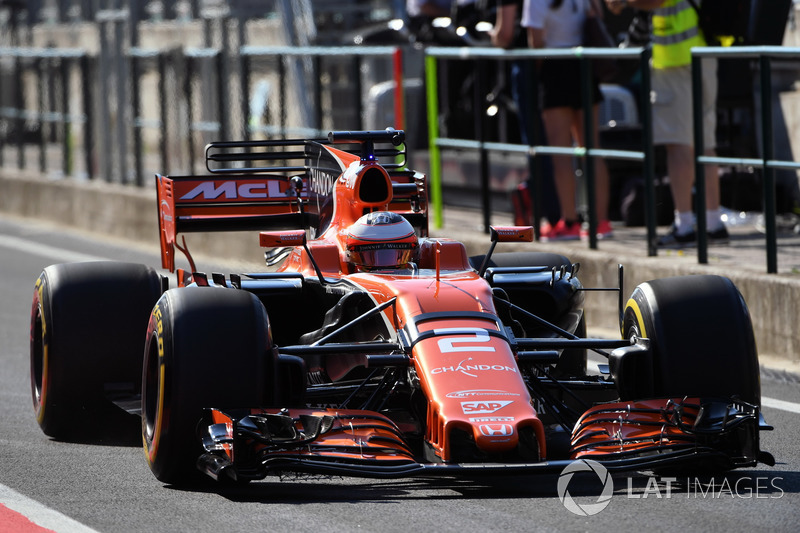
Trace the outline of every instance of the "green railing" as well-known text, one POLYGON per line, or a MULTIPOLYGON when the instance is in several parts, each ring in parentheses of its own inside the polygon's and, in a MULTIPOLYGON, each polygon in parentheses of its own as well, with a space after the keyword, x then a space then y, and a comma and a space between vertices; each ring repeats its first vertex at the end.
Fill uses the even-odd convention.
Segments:
MULTIPOLYGON (((800 59, 800 48, 773 46, 749 47, 700 47, 693 49, 692 78, 695 148, 695 199, 698 230, 698 263, 708 264, 708 247, 705 216, 705 181, 703 165, 712 164, 753 167, 763 169, 764 214, 766 233, 767 273, 777 273, 776 191, 774 169, 800 170, 800 163, 774 159, 771 88, 771 60, 776 59, 800 59), (760 125, 762 133, 760 158, 711 157, 703 155, 702 103, 701 68, 700 59, 704 57, 753 58, 758 60, 761 97, 760 125)), ((427 90, 428 124, 433 222, 436 227, 442 227, 442 198, 441 149, 471 149, 480 151, 481 186, 484 228, 488 228, 491 214, 488 168, 488 151, 536 155, 569 155, 585 159, 587 198, 591 238, 588 246, 597 248, 595 233, 596 216, 594 202, 594 170, 591 162, 594 157, 642 161, 645 186, 645 221, 649 256, 657 256, 657 242, 655 208, 654 149, 652 139, 652 111, 649 98, 640 98, 640 117, 642 128, 642 151, 608 150, 592 147, 592 136, 586 135, 586 146, 570 148, 545 146, 534 144, 528 145, 484 142, 479 129, 477 140, 439 137, 438 125, 439 107, 437 81, 437 60, 490 60, 500 61, 572 58, 581 61, 581 87, 584 111, 591 108, 589 76, 591 58, 639 59, 641 75, 641 95, 649 95, 651 89, 649 64, 650 49, 635 48, 623 50, 595 48, 516 50, 508 51, 491 48, 447 48, 433 47, 426 51, 425 67, 427 90)), ((594 130, 592 113, 584 113, 586 132, 594 130)), ((531 95, 531 113, 538 112, 536 95, 531 95)), ((534 225, 538 226, 540 212, 534 204, 534 225)), ((530 168, 535 184, 537 177, 536 168, 530 168)), ((536 226, 537 239, 540 232, 536 226)))
POLYGON ((800 59, 800 48, 776 46, 756 46, 752 47, 700 47, 692 49, 692 69, 694 132, 695 141, 696 207, 698 231, 698 263, 708 263, 705 218, 705 190, 704 165, 711 164, 754 167, 763 169, 762 185, 767 264, 767 273, 777 273, 776 189, 774 169, 800 170, 800 164, 793 161, 774 160, 773 128, 772 119, 772 92, 771 63, 772 59, 800 59), (701 59, 710 58, 752 58, 758 60, 761 103, 760 121, 761 129, 761 158, 741 158, 704 156, 702 118, 702 88, 701 59))
MULTIPOLYGON (((643 133, 641 151, 611 150, 593 147, 593 135, 585 135, 586 146, 570 147, 556 147, 536 144, 535 138, 527 145, 488 142, 480 120, 476 120, 476 140, 440 137, 438 125, 439 109, 437 60, 482 61, 486 60, 505 61, 561 59, 569 58, 581 61, 581 90, 583 110, 590 110, 592 106, 590 76, 592 58, 608 58, 638 60, 642 74, 641 94, 650 94, 649 62, 650 50, 642 48, 614 49, 608 48, 589 48, 518 50, 503 50, 495 48, 455 48, 431 47, 426 50, 425 66, 431 188, 434 226, 441 228, 443 208, 441 164, 441 148, 478 149, 480 156, 482 206, 484 227, 487 233, 492 210, 490 203, 488 153, 492 151, 525 154, 535 157, 541 155, 565 155, 585 159, 586 190, 589 218, 590 233, 589 247, 597 248, 596 230, 597 224, 595 202, 593 157, 642 161, 645 186, 645 213, 648 236, 648 253, 656 256, 656 234, 654 176, 654 155, 651 136, 651 114, 649 105, 641 106, 640 113, 643 133)), ((529 95, 531 100, 529 123, 533 124, 534 113, 540 113, 536 93, 529 95)), ((585 112, 584 129, 588 132, 595 131, 594 118, 592 112, 585 112)), ((534 227, 538 239, 540 211, 537 205, 539 195, 534 195, 534 227)), ((535 165, 530 170, 535 185, 538 189, 538 173, 535 165)), ((536 87, 535 79, 531 79, 530 87, 536 87)))

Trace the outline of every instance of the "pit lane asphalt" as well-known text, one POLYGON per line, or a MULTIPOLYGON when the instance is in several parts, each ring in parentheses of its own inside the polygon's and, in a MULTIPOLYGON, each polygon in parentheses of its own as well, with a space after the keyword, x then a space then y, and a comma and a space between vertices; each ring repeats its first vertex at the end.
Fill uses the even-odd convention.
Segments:
MULTIPOLYGON (((0 483, 100 532, 207 531, 348 531, 405 532, 409 530, 450 532, 493 531, 590 531, 795 531, 800 511, 800 444, 796 438, 800 424, 799 414, 766 407, 763 414, 776 430, 762 434, 762 448, 776 455, 777 466, 748 469, 696 485, 693 475, 676 479, 667 498, 665 479, 657 484, 649 477, 614 476, 614 494, 607 508, 595 516, 579 517, 566 510, 557 496, 555 478, 523 477, 472 482, 457 480, 407 480, 381 481, 360 479, 270 480, 235 489, 219 490, 214 486, 188 490, 162 485, 149 472, 137 436, 115 442, 73 443, 53 441, 42 434, 33 418, 28 375, 28 325, 33 284, 42 267, 52 263, 87 258, 106 258, 158 265, 158 253, 153 247, 71 231, 30 220, 0 217, 0 380, 0 483)), ((763 396, 800 404, 798 385, 766 376, 762 380, 763 396)), ((568 487, 579 503, 594 503, 600 491, 596 481, 589 479, 568 487)), ((229 265, 203 264, 205 268, 227 271, 229 265)), ((87 317, 87 342, 91 334, 91 317, 87 317)))

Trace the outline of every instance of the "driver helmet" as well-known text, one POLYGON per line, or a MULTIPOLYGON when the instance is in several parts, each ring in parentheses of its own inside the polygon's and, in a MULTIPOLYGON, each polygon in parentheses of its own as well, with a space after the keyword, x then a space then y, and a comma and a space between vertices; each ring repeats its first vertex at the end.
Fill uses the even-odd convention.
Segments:
POLYGON ((366 270, 379 269, 394 269, 406 267, 414 258, 418 247, 418 242, 412 225, 402 216, 394 212, 382 211, 376 211, 364 215, 348 228, 345 238, 346 252, 348 262, 366 270))

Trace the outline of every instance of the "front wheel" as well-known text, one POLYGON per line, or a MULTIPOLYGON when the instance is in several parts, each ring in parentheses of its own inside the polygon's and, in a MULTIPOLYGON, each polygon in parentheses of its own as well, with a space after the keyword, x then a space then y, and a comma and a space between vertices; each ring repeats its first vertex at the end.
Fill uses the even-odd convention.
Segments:
POLYGON ((625 307, 622 326, 623 337, 630 338, 634 336, 649 338, 652 360, 651 383, 639 393, 663 398, 688 396, 729 398, 736 397, 756 405, 760 404, 759 364, 750 316, 744 299, 731 280, 725 277, 710 275, 696 275, 659 279, 640 284, 633 292, 625 307))
POLYGON ((204 408, 251 408, 265 405, 271 377, 272 343, 267 313, 261 302, 249 292, 221 288, 188 287, 167 291, 153 308, 147 333, 142 389, 142 429, 145 451, 150 468, 159 481, 174 484, 192 482, 200 478, 196 462, 202 451, 201 440, 196 431, 204 408))

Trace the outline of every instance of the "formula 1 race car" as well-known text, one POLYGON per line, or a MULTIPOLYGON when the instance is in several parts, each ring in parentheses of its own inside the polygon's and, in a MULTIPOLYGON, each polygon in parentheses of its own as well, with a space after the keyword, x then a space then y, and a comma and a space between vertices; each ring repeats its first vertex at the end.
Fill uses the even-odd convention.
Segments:
POLYGON ((285 472, 386 478, 558 472, 575 459, 592 459, 612 471, 693 468, 720 470, 775 463, 759 446, 759 430, 770 429, 761 418, 758 358, 749 314, 742 296, 728 278, 703 274, 640 283, 626 301, 622 296, 623 269, 619 266, 619 339, 587 338, 583 304, 588 291, 577 278, 579 267, 560 254, 529 252, 493 253, 498 243, 532 241, 532 227, 492 227, 485 254, 469 257, 462 242, 428 236, 426 177, 405 168, 403 131, 331 132, 326 140, 214 142, 205 149, 209 176, 156 177, 162 267, 176 274, 174 288, 157 270, 143 265, 105 261, 47 266, 35 284, 31 321, 31 383, 37 420, 46 435, 65 440, 97 433, 115 416, 140 415, 146 459, 162 483, 191 483, 201 472, 221 481, 250 481, 285 472), (268 267, 264 272, 226 275, 200 273, 179 234, 191 232, 258 230, 268 267), (598 353, 608 361, 589 371, 586 351, 598 353), (184 252, 190 269, 175 269, 175 249, 184 252))

